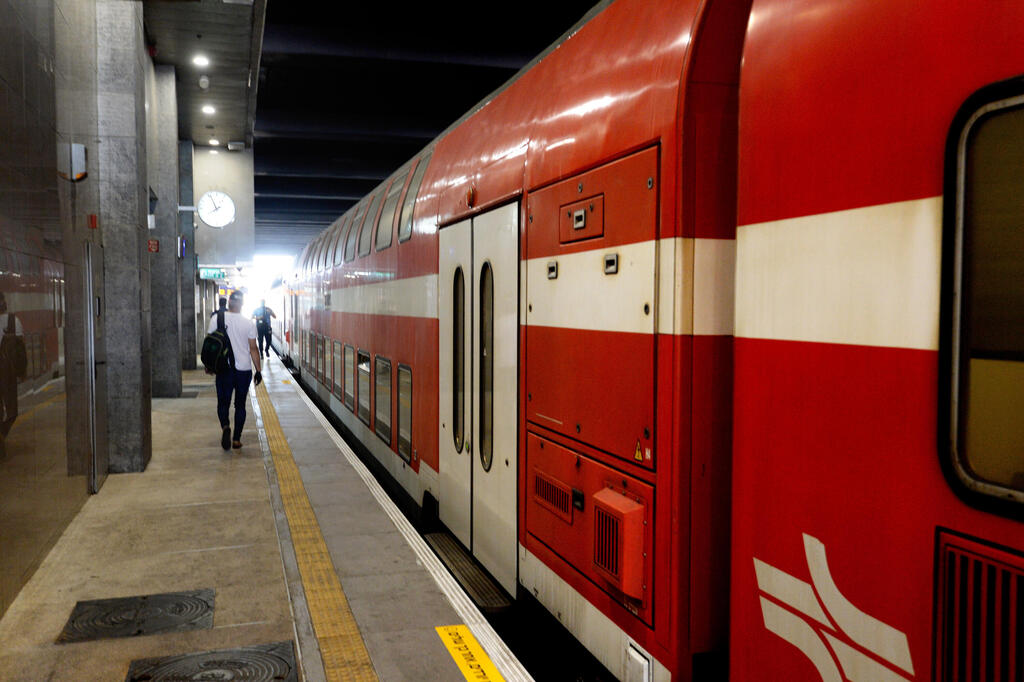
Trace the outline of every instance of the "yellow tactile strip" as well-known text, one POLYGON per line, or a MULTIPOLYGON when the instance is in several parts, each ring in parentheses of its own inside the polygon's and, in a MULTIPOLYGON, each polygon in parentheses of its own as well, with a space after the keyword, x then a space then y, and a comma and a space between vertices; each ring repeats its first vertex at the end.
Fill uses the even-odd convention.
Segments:
POLYGON ((275 468, 285 513, 287 518, 312 624, 315 632, 328 681, 358 681, 378 679, 342 589, 320 529, 304 487, 301 477, 265 386, 258 386, 255 391, 275 468))

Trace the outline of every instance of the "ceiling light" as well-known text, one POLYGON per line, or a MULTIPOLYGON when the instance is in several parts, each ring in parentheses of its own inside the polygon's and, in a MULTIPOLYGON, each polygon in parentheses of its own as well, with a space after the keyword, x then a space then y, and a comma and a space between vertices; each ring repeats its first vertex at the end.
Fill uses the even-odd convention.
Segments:
POLYGON ((206 56, 202 55, 196 55, 192 60, 194 64, 201 67, 205 67, 209 65, 210 61, 206 56))
POLYGON ((212 146, 217 146, 220 144, 219 140, 215 139, 216 138, 211 138, 208 143, 212 146))
POLYGON ((205 75, 201 75, 198 81, 199 87, 204 90, 209 89, 209 80, 208 76, 204 74, 205 75))
POLYGON ((216 112, 216 108, 209 104, 202 106, 202 112, 205 114, 211 115, 216 112))

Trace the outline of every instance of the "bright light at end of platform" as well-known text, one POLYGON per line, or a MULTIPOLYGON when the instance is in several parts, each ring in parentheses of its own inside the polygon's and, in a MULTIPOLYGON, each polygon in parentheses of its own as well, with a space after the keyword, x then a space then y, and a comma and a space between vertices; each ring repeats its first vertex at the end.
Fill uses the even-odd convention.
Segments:
POLYGON ((216 112, 216 108, 209 104, 202 106, 201 110, 205 114, 211 115, 216 112))
POLYGON ((208 66, 210 62, 206 56, 202 55, 197 55, 192 59, 193 63, 197 66, 204 67, 208 66))

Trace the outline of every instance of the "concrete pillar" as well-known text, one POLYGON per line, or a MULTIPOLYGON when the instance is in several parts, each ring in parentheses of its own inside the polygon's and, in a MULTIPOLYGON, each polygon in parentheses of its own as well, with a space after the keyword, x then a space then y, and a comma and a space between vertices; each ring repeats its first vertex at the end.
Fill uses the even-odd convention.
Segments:
POLYGON ((152 388, 154 397, 180 397, 182 388, 181 361, 181 328, 182 306, 180 266, 177 250, 179 229, 177 212, 179 188, 178 130, 176 104, 175 71, 173 66, 155 66, 154 95, 148 98, 156 106, 151 106, 147 117, 154 125, 147 129, 147 138, 151 145, 147 150, 147 162, 149 185, 157 197, 154 208, 155 226, 149 232, 149 239, 157 239, 158 251, 149 255, 152 314, 152 388))
POLYGON ((151 457, 151 322, 149 261, 147 250, 148 183, 145 152, 146 142, 145 81, 151 66, 144 44, 141 1, 98 0, 96 6, 97 46, 98 113, 97 148, 99 158, 100 210, 104 266, 104 327, 107 363, 107 400, 109 472, 143 472, 151 457))
MULTIPOLYGON (((181 368, 188 370, 197 368, 197 346, 196 329, 198 321, 196 305, 198 299, 197 292, 197 263, 194 240, 195 236, 194 213, 190 211, 178 212, 178 232, 185 242, 184 254, 180 264, 181 320, 181 368)), ((184 206, 194 206, 193 177, 193 145, 191 141, 180 141, 178 145, 179 203, 184 206)))

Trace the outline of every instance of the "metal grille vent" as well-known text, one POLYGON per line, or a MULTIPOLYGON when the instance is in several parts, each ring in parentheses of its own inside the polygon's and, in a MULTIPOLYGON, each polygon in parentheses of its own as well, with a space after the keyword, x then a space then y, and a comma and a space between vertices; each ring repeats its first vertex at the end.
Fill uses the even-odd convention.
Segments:
POLYGON ((940 580, 936 612, 937 664, 940 682, 1021 682, 1024 677, 1024 558, 968 538, 940 531, 938 541, 939 576, 940 580))
POLYGON ((614 576, 619 577, 619 561, 620 527, 619 520, 600 507, 595 507, 595 525, 594 560, 596 565, 614 576))
POLYGON ((572 523, 572 497, 570 488, 538 472, 534 476, 534 496, 538 502, 568 522, 572 523))

